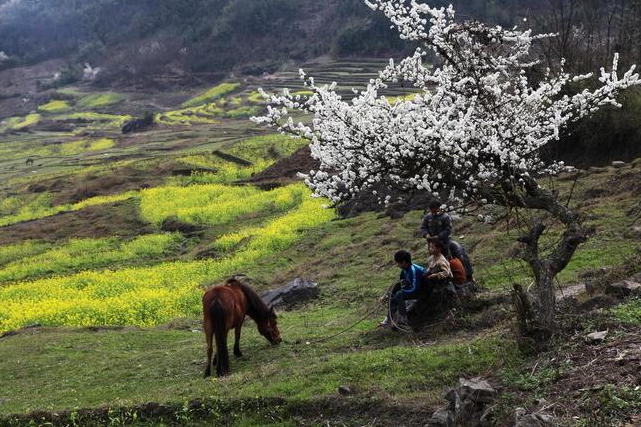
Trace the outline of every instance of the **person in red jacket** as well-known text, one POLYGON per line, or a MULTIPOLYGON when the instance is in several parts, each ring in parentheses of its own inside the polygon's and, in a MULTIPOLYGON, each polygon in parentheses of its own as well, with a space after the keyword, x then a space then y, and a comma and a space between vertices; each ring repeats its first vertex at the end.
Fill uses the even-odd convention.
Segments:
POLYGON ((449 259, 450 268, 452 272, 453 277, 452 281, 456 286, 461 286, 468 282, 467 272, 460 259, 453 257, 449 259))

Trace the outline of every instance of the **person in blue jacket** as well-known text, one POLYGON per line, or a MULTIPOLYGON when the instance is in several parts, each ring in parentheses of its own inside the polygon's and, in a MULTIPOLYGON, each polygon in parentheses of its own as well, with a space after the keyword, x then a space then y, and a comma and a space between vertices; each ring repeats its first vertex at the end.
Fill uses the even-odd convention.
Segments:
MULTIPOLYGON (((398 267, 401 269, 399 285, 392 290, 391 301, 391 313, 397 312, 396 323, 400 326, 408 326, 407 311, 405 301, 408 300, 417 299, 422 286, 425 280, 426 271, 425 268, 412 262, 411 254, 406 251, 402 250, 395 253, 394 259, 398 267)), ((378 326, 389 326, 391 323, 388 312, 388 317, 378 326)))

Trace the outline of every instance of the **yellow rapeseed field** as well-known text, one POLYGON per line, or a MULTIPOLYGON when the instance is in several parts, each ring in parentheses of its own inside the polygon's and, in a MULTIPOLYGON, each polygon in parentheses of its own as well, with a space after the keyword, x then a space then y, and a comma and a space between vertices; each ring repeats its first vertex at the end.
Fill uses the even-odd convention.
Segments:
MULTIPOLYGON (((305 230, 318 226, 334 218, 335 211, 323 207, 324 200, 312 198, 310 192, 298 183, 288 188, 283 197, 289 198, 294 190, 300 193, 299 203, 286 212, 260 227, 256 227, 241 233, 250 240, 242 249, 223 258, 188 262, 174 261, 148 267, 128 268, 112 271, 88 271, 62 277, 56 277, 16 283, 0 287, 0 332, 15 329, 36 323, 49 326, 126 325, 151 326, 181 316, 197 315, 204 284, 220 280, 233 272, 238 271, 262 258, 271 256, 295 242, 305 230)), ((263 192, 266 198, 276 201, 275 192, 263 192)), ((222 236, 221 241, 234 239, 234 236, 222 236)))

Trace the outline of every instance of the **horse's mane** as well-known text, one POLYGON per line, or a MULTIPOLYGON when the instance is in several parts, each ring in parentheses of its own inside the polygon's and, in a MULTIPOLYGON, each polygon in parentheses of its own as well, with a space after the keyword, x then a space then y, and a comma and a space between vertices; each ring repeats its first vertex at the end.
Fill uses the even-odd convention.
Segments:
POLYGON ((270 309, 266 303, 262 299, 254 290, 247 285, 238 280, 234 278, 231 278, 226 281, 226 284, 235 285, 241 288, 247 299, 251 308, 250 310, 251 314, 255 314, 261 318, 265 318, 269 317, 270 309))

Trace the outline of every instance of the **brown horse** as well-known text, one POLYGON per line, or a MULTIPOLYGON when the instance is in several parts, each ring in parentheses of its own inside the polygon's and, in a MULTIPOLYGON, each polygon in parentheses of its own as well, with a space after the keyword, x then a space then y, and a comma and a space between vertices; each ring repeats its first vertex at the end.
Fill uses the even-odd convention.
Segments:
POLYGON ((222 285, 213 287, 207 291, 203 297, 204 330, 206 335, 207 353, 207 365, 204 375, 207 379, 211 374, 213 347, 213 339, 215 335, 216 347, 216 354, 214 361, 218 377, 230 374, 229 357, 227 343, 228 330, 235 329, 234 355, 241 358, 240 343, 241 330, 246 314, 256 322, 259 331, 271 344, 278 344, 281 340, 275 313, 272 307, 267 306, 260 297, 249 287, 234 278, 230 278, 222 285))

